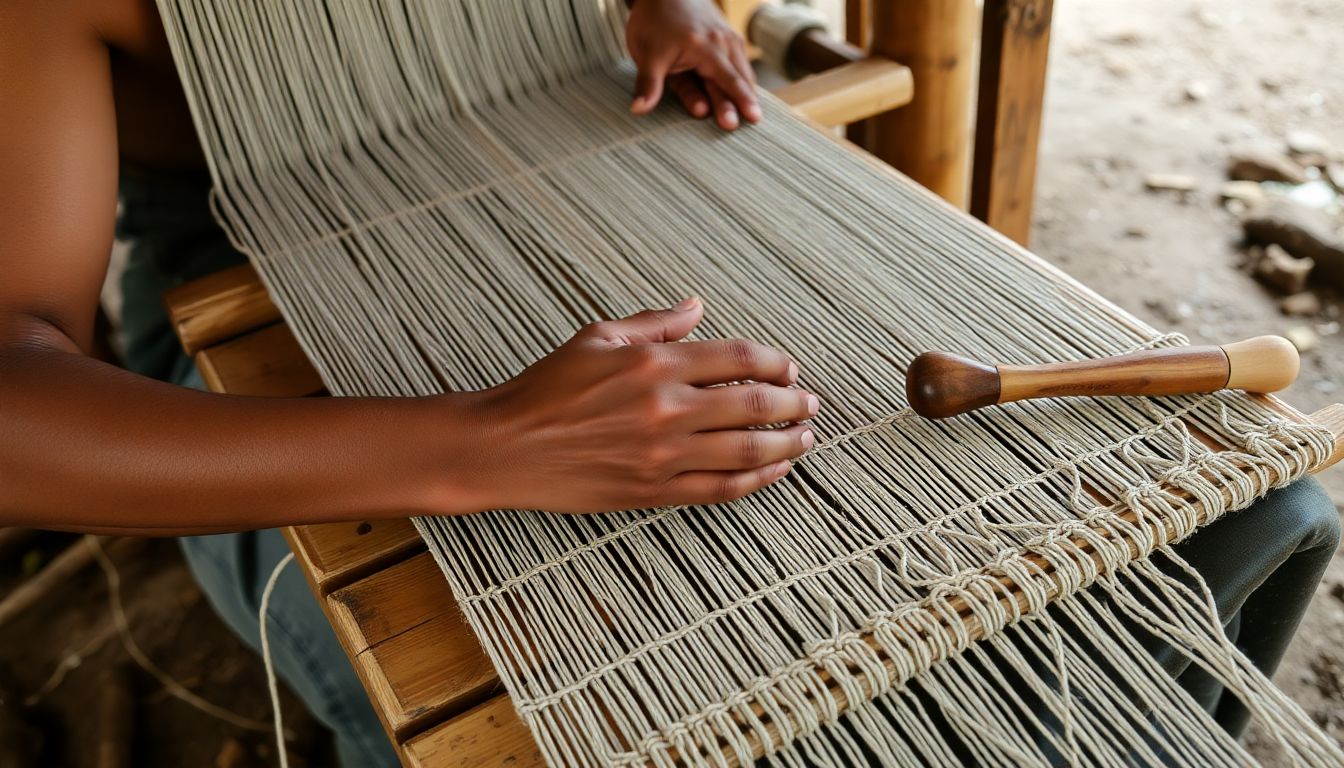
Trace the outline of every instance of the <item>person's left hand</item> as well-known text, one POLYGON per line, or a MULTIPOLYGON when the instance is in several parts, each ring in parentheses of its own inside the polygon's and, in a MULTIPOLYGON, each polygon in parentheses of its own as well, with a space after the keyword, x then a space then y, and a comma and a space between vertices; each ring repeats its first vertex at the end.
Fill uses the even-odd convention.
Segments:
POLYGON ((761 120, 762 114, 756 95, 756 81, 743 38, 732 30, 711 0, 633 0, 626 32, 629 51, 639 70, 631 110, 639 116, 651 112, 662 99, 665 88, 673 93, 693 117, 702 118, 713 112, 719 126, 725 130, 735 130, 742 120, 753 123, 761 120))

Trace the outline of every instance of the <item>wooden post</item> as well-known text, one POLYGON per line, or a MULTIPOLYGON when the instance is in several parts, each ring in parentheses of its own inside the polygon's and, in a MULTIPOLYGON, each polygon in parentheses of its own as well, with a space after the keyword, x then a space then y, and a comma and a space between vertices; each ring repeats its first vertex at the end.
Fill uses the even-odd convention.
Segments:
POLYGON ((913 73, 915 93, 911 105, 873 119, 867 147, 872 153, 960 208, 966 206, 970 149, 970 117, 973 68, 972 58, 977 17, 975 0, 885 0, 871 3, 872 53, 907 65, 913 73))
POLYGON ((725 18, 733 29, 746 38, 749 24, 752 17, 764 0, 716 0, 725 18))
POLYGON ((871 28, 872 0, 846 0, 845 16, 846 30, 846 40, 851 44, 866 51, 870 44, 871 28))
POLYGON ((1020 244, 1026 245, 1030 234, 1037 156, 1053 5, 1052 0, 985 0, 984 10, 974 164, 971 186, 971 213, 1020 244))
MULTIPOLYGON (((845 14, 846 34, 846 41, 862 53, 866 53, 870 49, 871 39, 871 26, 872 0, 846 0, 845 14)), ((846 126, 846 139, 867 150, 871 145, 872 122, 865 120, 846 126)))

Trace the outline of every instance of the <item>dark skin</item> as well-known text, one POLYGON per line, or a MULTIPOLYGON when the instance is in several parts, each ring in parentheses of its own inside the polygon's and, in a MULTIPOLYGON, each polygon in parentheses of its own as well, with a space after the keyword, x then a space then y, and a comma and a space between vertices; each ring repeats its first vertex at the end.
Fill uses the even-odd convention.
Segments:
MULTIPOLYGON (((817 412, 817 398, 794 387, 798 367, 782 352, 745 340, 682 342, 705 312, 698 300, 590 326, 517 377, 491 390, 417 398, 259 399, 208 394, 145 379, 90 358, 94 318, 112 240, 119 168, 163 171, 200 169, 202 158, 156 12, 150 0, 0 0, 0 263, 0 525, 142 535, 183 535, 416 514, 463 514, 491 508, 539 508, 567 512, 730 501, 780 479, 814 440, 804 420, 817 412), (793 426, 766 430, 746 428, 779 423, 793 426)), ((712 116, 726 131, 761 118, 745 47, 707 0, 635 0, 627 37, 640 73, 632 111, 646 114, 668 90, 696 117, 712 116)))

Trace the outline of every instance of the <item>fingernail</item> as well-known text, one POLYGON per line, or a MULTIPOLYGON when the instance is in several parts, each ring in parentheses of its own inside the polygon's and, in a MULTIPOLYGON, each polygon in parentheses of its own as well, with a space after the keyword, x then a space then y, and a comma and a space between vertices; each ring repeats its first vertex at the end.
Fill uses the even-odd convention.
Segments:
POLYGON ((814 395, 808 394, 807 399, 807 403, 809 416, 815 416, 819 411, 819 399, 814 395))
POLYGON ((787 379, 790 384, 797 382, 799 372, 796 363, 790 361, 786 375, 787 379))
POLYGON ((737 113, 735 109, 730 107, 725 110, 723 116, 723 122, 726 128, 730 129, 734 129, 739 126, 739 121, 737 113))
POLYGON ((687 311, 696 307, 699 303, 699 299, 696 297, 690 297, 681 301, 673 307, 678 311, 687 311))
POLYGON ((815 436, 813 430, 806 430, 802 435, 800 439, 804 452, 811 450, 815 443, 815 436))
POLYGON ((779 478, 781 478, 789 472, 791 468, 791 462, 787 461, 782 461, 777 464, 774 469, 774 474, 779 478))
POLYGON ((763 115, 761 108, 756 104, 749 104, 745 111, 748 120, 754 123, 759 121, 762 119, 763 115))

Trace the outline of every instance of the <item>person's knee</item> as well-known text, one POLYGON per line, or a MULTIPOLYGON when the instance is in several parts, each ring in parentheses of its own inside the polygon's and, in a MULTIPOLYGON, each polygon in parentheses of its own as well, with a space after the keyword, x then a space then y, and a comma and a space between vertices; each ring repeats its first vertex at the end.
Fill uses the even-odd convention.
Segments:
POLYGON ((1341 522, 1339 513, 1328 495, 1318 482, 1311 478, 1304 478, 1285 487, 1272 492, 1255 506, 1263 510, 1264 517, 1258 522, 1271 527, 1287 540, 1299 542, 1297 551, 1320 550, 1331 552, 1338 548, 1341 538, 1341 522))

